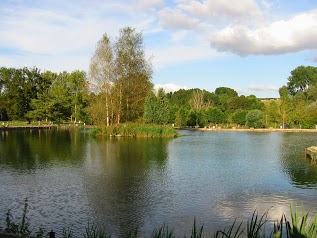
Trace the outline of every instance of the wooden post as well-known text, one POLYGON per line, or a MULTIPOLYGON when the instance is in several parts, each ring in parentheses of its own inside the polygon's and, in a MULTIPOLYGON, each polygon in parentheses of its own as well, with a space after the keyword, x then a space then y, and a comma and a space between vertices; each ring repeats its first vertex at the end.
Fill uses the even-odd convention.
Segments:
POLYGON ((53 231, 49 232, 49 238, 55 238, 55 232, 52 230, 53 231))

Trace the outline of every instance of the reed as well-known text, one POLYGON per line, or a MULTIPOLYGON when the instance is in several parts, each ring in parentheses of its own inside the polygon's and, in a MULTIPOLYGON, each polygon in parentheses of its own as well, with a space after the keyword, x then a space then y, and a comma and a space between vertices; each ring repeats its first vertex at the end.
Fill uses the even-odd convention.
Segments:
MULTIPOLYGON (((253 213, 251 218, 246 222, 246 227, 243 227, 244 222, 238 223, 235 220, 229 228, 216 230, 215 234, 209 235, 204 232, 204 225, 198 226, 195 218, 191 231, 190 238, 203 238, 207 237, 216 238, 265 238, 269 237, 276 238, 317 238, 317 214, 316 212, 313 217, 306 213, 304 206, 302 205, 300 213, 297 205, 294 210, 290 205, 291 214, 291 218, 290 220, 283 214, 280 220, 276 221, 273 225, 273 228, 269 233, 266 227, 268 211, 261 216, 255 210, 253 213)), ((5 213, 5 226, 4 230, 0 230, 2 232, 13 234, 23 237, 33 235, 33 229, 31 231, 28 215, 28 200, 25 199, 22 215, 20 222, 13 221, 13 216, 10 209, 5 213)), ((72 230, 64 228, 61 237, 66 238, 73 238, 77 237, 90 238, 110 238, 111 234, 99 228, 92 223, 88 223, 84 233, 79 236, 75 236, 72 230)), ((154 229, 150 237, 153 238, 172 238, 177 237, 174 233, 168 226, 164 224, 161 227, 154 229)), ((132 238, 145 237, 137 227, 121 236, 123 238, 132 238)), ((39 238, 49 236, 41 227, 34 235, 39 238)))
POLYGON ((115 137, 144 137, 149 138, 162 137, 171 138, 178 137, 181 135, 175 129, 169 126, 159 125, 154 124, 132 123, 127 123, 115 125, 112 125, 107 127, 101 128, 95 128, 91 130, 91 135, 95 136, 97 135, 101 135, 115 137))

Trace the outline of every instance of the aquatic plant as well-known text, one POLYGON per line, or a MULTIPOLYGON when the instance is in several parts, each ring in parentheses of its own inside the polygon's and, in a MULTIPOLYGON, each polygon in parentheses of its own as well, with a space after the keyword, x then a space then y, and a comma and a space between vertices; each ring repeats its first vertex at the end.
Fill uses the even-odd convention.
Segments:
POLYGON ((21 222, 19 223, 13 221, 13 216, 10 209, 7 210, 5 222, 6 224, 4 232, 11 233, 21 235, 30 235, 31 233, 29 226, 30 226, 29 222, 29 218, 27 217, 28 209, 28 199, 26 198, 24 202, 24 206, 22 215, 21 222))
POLYGON ((180 134, 173 128, 169 126, 158 125, 154 124, 132 123, 123 123, 125 124, 112 125, 107 127, 101 128, 96 128, 92 129, 90 134, 94 136, 99 135, 111 136, 134 137, 151 137, 149 138, 158 137, 167 137, 171 138, 180 136, 180 134))
MULTIPOLYGON (((261 216, 255 211, 253 213, 251 219, 247 220, 246 227, 243 227, 244 222, 238 223, 235 220, 229 228, 216 230, 216 232, 208 237, 204 230, 204 225, 198 226, 195 218, 191 231, 190 238, 202 238, 206 237, 217 238, 262 238, 266 237, 281 238, 317 238, 317 213, 311 217, 305 210, 303 205, 300 213, 297 205, 294 211, 292 206, 290 206, 291 214, 291 218, 290 222, 284 214, 283 214, 280 220, 274 222, 272 231, 268 232, 266 228, 268 211, 261 216)), ((13 220, 13 216, 9 208, 5 215, 5 229, 2 231, 20 236, 28 236, 32 235, 32 231, 30 228, 29 218, 27 217, 28 211, 28 200, 25 198, 22 216, 20 222, 18 223, 13 220)), ((89 238, 110 238, 111 234, 101 229, 92 223, 88 223, 84 233, 78 237, 89 238)), ((150 237, 153 238, 174 238, 176 236, 171 228, 164 224, 161 227, 154 229, 150 237)), ((122 238, 132 238, 145 237, 140 231, 138 226, 136 228, 122 235, 122 238)), ((61 237, 66 238, 77 238, 71 228, 64 228, 61 237)), ((37 238, 47 237, 49 233, 47 233, 41 228, 36 232, 34 233, 37 238)))

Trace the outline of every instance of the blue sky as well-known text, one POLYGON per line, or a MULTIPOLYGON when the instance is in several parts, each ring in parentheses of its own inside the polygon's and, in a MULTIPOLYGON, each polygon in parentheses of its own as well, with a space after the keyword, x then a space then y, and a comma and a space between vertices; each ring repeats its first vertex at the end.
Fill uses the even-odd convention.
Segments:
POLYGON ((37 67, 43 70, 62 71, 87 70, 97 42, 105 32, 114 39, 122 27, 130 26, 143 33, 147 56, 151 57, 154 70, 152 81, 157 87, 163 87, 166 91, 177 90, 181 88, 201 88, 212 92, 218 87, 223 86, 233 88, 241 95, 253 94, 259 97, 279 97, 278 89, 287 83, 291 71, 302 64, 316 66, 317 60, 317 1, 312 0, 164 0, 17 0, 0 0, 0 67, 37 67))

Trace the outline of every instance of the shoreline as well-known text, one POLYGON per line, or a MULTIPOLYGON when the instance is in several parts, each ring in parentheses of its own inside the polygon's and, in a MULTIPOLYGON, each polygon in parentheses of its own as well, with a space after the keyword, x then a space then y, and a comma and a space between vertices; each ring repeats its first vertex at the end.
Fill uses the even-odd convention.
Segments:
POLYGON ((235 128, 230 129, 220 128, 175 128, 178 130, 188 130, 207 131, 213 131, 232 132, 302 132, 317 133, 317 129, 289 129, 271 128, 248 128, 250 129, 242 128, 241 129, 235 128))

